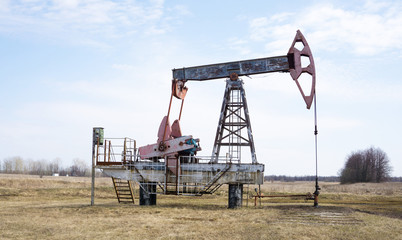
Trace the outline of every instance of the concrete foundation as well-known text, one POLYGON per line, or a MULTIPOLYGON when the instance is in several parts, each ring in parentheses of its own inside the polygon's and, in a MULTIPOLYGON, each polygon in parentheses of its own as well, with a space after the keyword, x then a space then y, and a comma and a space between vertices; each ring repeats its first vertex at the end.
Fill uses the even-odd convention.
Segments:
POLYGON ((228 208, 237 208, 242 206, 243 188, 243 184, 229 184, 228 201, 228 208))
POLYGON ((157 192, 156 191, 156 184, 154 183, 141 183, 142 187, 140 187, 140 205, 156 205, 156 201, 157 195, 153 193, 157 192), (148 191, 144 191, 145 188, 148 191))

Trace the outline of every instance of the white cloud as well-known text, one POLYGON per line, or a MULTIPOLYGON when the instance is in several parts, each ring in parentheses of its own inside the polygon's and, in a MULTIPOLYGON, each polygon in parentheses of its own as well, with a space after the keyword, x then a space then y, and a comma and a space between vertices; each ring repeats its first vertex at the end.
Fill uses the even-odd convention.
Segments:
POLYGON ((175 13, 175 15, 177 14, 183 16, 187 15, 191 15, 191 13, 186 6, 182 5, 177 5, 172 8, 169 10, 175 13))
POLYGON ((162 27, 160 28, 159 28, 155 26, 152 26, 146 30, 145 34, 148 35, 159 35, 163 34, 167 32, 167 29, 162 27))
POLYGON ((114 64, 113 63, 112 68, 120 70, 133 70, 134 68, 134 66, 127 64, 114 64))
MULTIPOLYGON (((350 9, 346 10, 330 4, 320 4, 311 6, 299 12, 291 13, 281 13, 268 17, 257 17, 249 21, 250 37, 245 41, 254 42, 265 42, 266 55, 284 55, 289 47, 296 31, 299 27, 306 37, 314 53, 320 53, 314 56, 317 67, 317 83, 319 94, 342 102, 348 101, 385 103, 390 100, 402 102, 402 84, 398 81, 391 81, 385 85, 383 81, 371 79, 366 73, 371 70, 361 57, 384 56, 393 55, 396 51, 402 57, 402 27, 402 14, 402 2, 383 2, 367 1, 362 8, 355 10, 350 9), (321 57, 328 53, 359 58, 358 62, 340 62, 332 56, 330 61, 321 57)), ((261 89, 279 91, 286 94, 297 94, 288 76, 272 74, 261 76, 268 79, 262 81, 257 81, 250 83, 261 89), (268 84, 264 83, 271 79, 276 79, 268 84)), ((374 61, 384 61, 372 58, 370 66, 374 66, 374 61)))
POLYGON ((339 117, 335 116, 327 117, 329 116, 324 116, 324 117, 319 118, 321 127, 327 131, 332 129, 333 130, 338 131, 342 130, 343 131, 346 129, 351 129, 362 125, 363 124, 360 120, 356 119, 339 117))
POLYGON ((342 51, 347 50, 353 52, 358 55, 373 55, 388 51, 402 51, 402 43, 400 40, 402 37, 402 15, 402 2, 394 2, 385 4, 372 1, 367 1, 363 8, 356 10, 346 10, 330 4, 320 4, 311 6, 296 13, 282 13, 269 18, 265 17, 254 18, 250 20, 249 25, 251 34, 250 39, 256 41, 270 41, 267 45, 267 49, 286 49, 289 44, 285 39, 289 39, 296 29, 300 28, 303 32, 309 36, 308 40, 310 45, 314 46, 314 50, 342 51))
POLYGON ((246 40, 237 38, 238 37, 234 37, 234 38, 229 39, 229 44, 228 42, 229 47, 237 52, 242 55, 249 55, 251 51, 250 50, 247 46, 248 42, 246 40))
POLYGON ((97 0, 85 1, 75 0, 71 1, 67 0, 53 1, 26 1, 4 2, 0 3, 0 32, 11 32, 21 34, 32 34, 51 39, 72 41, 79 44, 94 43, 89 45, 102 47, 108 40, 128 36, 132 36, 139 32, 145 32, 149 35, 159 35, 170 31, 171 26, 181 13, 188 14, 185 8, 179 6, 174 19, 168 12, 175 10, 174 6, 168 9, 164 6, 164 1, 159 0, 147 2, 127 1, 97 0))
POLYGON ((78 5, 80 1, 78 0, 53 0, 53 4, 58 7, 61 8, 76 8, 78 5))
POLYGON ((341 102, 345 101, 385 103, 390 101, 394 102, 402 102, 402 83, 399 81, 388 81, 386 85, 382 79, 367 79, 364 72, 367 71, 366 66, 360 66, 355 64, 349 67, 344 64, 334 63, 328 60, 316 59, 320 66, 317 70, 317 77, 318 95, 327 97, 328 98, 332 98, 336 101, 341 102))
POLYGON ((250 38, 253 40, 257 41, 261 41, 266 39, 269 38, 269 34, 270 22, 267 17, 261 17, 253 19, 249 22, 251 33, 250 38))
POLYGON ((0 12, 5 12, 9 11, 9 2, 11 1, 7 0, 2 0, 4 1, 0 1, 0 12))
POLYGON ((389 2, 380 1, 372 0, 367 0, 364 4, 363 10, 364 9, 366 10, 364 11, 372 12, 376 12, 385 8, 389 8, 391 5, 391 3, 389 2))

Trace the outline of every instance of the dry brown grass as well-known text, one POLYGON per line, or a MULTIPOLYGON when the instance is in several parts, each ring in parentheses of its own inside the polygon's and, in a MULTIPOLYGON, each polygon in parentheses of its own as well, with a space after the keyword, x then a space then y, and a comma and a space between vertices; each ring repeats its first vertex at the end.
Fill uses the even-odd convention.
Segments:
MULTIPOLYGON (((96 180, 96 191, 95 206, 90 207, 90 178, 45 177, 8 175, 0 175, 0 239, 142 239, 313 239, 402 239, 402 206, 401 183, 387 183, 376 185, 371 184, 341 185, 334 183, 321 183, 323 190, 321 195, 319 208, 311 208, 312 203, 294 199, 263 199, 261 206, 254 208, 252 200, 249 200, 249 206, 234 210, 227 209, 227 191, 224 187, 219 194, 199 197, 167 196, 158 195, 158 205, 145 207, 136 205, 117 204, 110 178, 101 178, 96 180)), ((262 187, 263 194, 298 193, 313 192, 314 184, 310 182, 278 183, 265 183, 262 187)), ((252 191, 254 186, 249 186, 252 191)))
MULTIPOLYGON (((318 185, 322 188, 320 198, 320 204, 328 206, 344 206, 357 211, 386 216, 402 219, 402 183, 398 182, 374 183, 366 183, 346 184, 342 185, 338 183, 328 182, 322 182, 318 185)), ((266 182, 262 187, 262 192, 267 195, 272 194, 285 194, 314 192, 314 182, 266 182)), ((289 201, 288 199, 262 199, 262 205, 264 202, 271 203, 285 203, 289 201)), ((301 199, 295 200, 293 202, 306 202, 301 199)))

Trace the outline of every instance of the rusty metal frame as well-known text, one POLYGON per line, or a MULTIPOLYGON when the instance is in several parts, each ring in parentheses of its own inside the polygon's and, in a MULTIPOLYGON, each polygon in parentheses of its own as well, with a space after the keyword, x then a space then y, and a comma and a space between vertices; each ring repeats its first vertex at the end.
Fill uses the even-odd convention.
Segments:
POLYGON ((264 58, 237 61, 198 66, 174 69, 172 70, 173 78, 172 89, 175 96, 180 99, 184 99, 188 89, 184 86, 186 81, 203 81, 223 78, 227 78, 234 80, 241 76, 247 76, 257 74, 276 72, 289 72, 292 78, 295 82, 305 102, 308 109, 310 109, 315 93, 316 74, 313 56, 307 41, 301 32, 297 30, 295 37, 288 51, 287 55, 264 58), (311 89, 309 91, 309 93, 305 93, 300 85, 299 78, 304 73, 311 75, 312 79, 311 89), (301 62, 301 57, 308 57, 310 63, 307 67, 302 67, 301 62), (302 43, 303 49, 300 50, 295 47, 296 43, 302 43))
POLYGON ((285 56, 280 56, 254 59, 214 64, 193 67, 174 69, 172 70, 173 74, 173 79, 180 81, 186 81, 190 80, 195 81, 202 81, 223 78, 230 78, 230 73, 235 73, 239 76, 243 76, 255 74, 259 74, 273 72, 288 72, 289 70, 288 55, 283 55, 285 56))
POLYGON ((234 80, 227 79, 226 83, 227 82, 223 99, 220 116, 216 133, 213 149, 211 162, 216 162, 216 160, 219 156, 220 150, 222 146, 236 146, 240 147, 249 146, 251 155, 252 163, 257 164, 257 159, 255 151, 255 147, 252 132, 251 124, 245 92, 242 81, 238 79, 234 80), (228 142, 224 142, 225 139, 233 135, 238 137, 244 141, 239 143, 228 142), (240 97, 239 102, 231 102, 231 95, 235 91, 240 91, 240 97), (240 122, 232 122, 230 116, 234 114, 239 118, 240 122), (247 138, 241 135, 241 130, 245 128, 247 126, 247 138), (244 114, 244 118, 236 112, 243 110, 244 114), (229 126, 238 127, 234 130, 231 130, 229 126), (226 135, 223 135, 226 129, 227 133, 226 135))

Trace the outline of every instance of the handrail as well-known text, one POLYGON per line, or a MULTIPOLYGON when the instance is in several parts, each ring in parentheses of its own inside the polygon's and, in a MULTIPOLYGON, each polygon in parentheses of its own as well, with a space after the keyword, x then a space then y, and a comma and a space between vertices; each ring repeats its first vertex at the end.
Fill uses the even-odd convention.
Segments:
POLYGON ((128 161, 132 161, 136 159, 137 155, 136 141, 133 139, 127 137, 125 138, 109 138, 105 139, 104 145, 97 144, 96 153, 96 165, 122 165, 127 164, 128 161), (121 154, 121 160, 117 160, 116 156, 121 154), (114 144, 112 146, 112 140, 114 140, 114 144))

